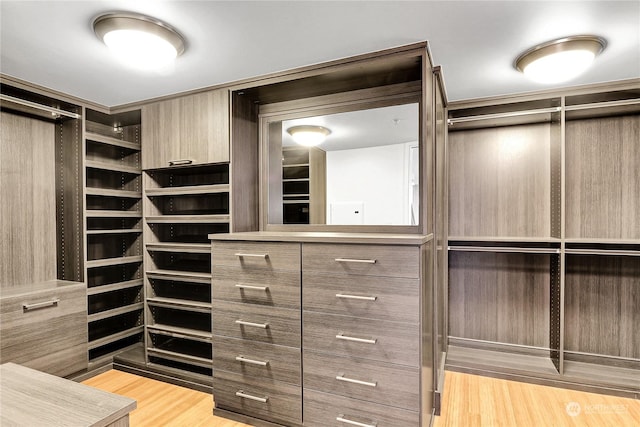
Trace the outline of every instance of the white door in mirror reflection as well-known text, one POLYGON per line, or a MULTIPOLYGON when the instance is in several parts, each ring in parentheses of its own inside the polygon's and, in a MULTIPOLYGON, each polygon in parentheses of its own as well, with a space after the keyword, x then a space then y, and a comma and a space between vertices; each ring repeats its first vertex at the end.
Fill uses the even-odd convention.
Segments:
POLYGON ((330 204, 330 224, 351 225, 364 225, 364 202, 336 202, 330 204))

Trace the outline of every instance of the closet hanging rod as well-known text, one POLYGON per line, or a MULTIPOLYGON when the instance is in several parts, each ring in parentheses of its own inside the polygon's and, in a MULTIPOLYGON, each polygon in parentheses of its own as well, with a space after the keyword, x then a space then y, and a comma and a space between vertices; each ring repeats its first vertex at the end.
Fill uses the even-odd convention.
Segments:
POLYGON ((567 111, 573 111, 589 109, 597 108, 618 107, 628 106, 640 104, 640 97, 635 99, 621 100, 601 102, 589 104, 585 104, 566 106, 565 109, 567 111))
POLYGON ((475 121, 497 119, 539 114, 553 113, 561 111, 561 107, 550 107, 541 109, 527 110, 511 112, 497 113, 473 116, 460 117, 456 118, 451 118, 447 120, 448 125, 453 125, 457 123, 471 122, 475 121))
POLYGON ((4 94, 0 94, 0 100, 6 101, 36 109, 49 112, 54 116, 57 115, 77 119, 81 117, 79 114, 70 112, 56 108, 21 99, 4 94))

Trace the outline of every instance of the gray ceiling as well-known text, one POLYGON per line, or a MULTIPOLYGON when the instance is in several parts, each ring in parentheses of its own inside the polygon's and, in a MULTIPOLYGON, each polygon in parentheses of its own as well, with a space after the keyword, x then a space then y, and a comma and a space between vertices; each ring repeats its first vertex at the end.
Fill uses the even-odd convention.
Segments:
POLYGON ((456 100, 517 93, 552 88, 528 81, 511 66, 516 56, 533 45, 567 35, 591 33, 607 39, 609 45, 589 71, 565 86, 613 81, 640 77, 640 1, 386 1, 344 1, 340 2, 290 1, 169 1, 153 0, 123 1, 20 1, 0 0, 0 72, 107 106, 114 106, 179 92, 218 84, 425 40, 429 41, 435 64, 442 65, 449 99, 456 100), (91 22, 99 14, 119 10, 140 12, 165 21, 179 30, 187 39, 187 50, 170 73, 142 72, 125 68, 111 58, 106 48, 93 34, 91 22))

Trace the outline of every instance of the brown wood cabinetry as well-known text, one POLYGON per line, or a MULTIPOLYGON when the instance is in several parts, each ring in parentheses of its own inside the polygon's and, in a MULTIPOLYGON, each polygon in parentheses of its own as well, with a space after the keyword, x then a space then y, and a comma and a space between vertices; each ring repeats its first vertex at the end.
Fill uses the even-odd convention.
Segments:
POLYGON ((640 392, 640 336, 637 328, 640 245, 640 176, 637 169, 640 164, 640 90, 637 84, 622 83, 616 87, 517 98, 504 102, 474 101, 450 108, 448 148, 449 154, 449 348, 446 366, 450 369, 508 377, 634 397, 640 392))
POLYGON ((212 234, 212 329, 214 337, 214 372, 213 387, 217 414, 220 410, 286 425, 341 425, 356 422, 360 425, 397 425, 417 427, 429 425, 433 408, 433 357, 431 296, 430 239, 407 235, 342 235, 338 233, 256 233, 212 234), (389 413, 397 414, 396 424, 387 417, 389 413), (363 403, 358 407, 352 406, 355 401, 363 403))
POLYGON ((229 142, 230 138, 229 121, 229 92, 224 88, 143 105, 142 110, 142 169, 146 170, 181 165, 193 165, 225 162, 229 162, 229 142))

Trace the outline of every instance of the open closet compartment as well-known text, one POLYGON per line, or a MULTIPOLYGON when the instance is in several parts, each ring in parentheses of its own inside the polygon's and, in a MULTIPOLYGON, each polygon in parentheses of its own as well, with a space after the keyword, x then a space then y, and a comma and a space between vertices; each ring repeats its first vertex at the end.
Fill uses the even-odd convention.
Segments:
POLYGON ((82 107, 66 99, 62 100, 50 93, 37 91, 3 78, 1 82, 0 195, 4 202, 0 216, 2 224, 0 283, 2 312, 0 316, 0 363, 13 362, 60 376, 68 376, 87 369, 86 299, 84 282, 83 198, 82 107), (59 326, 55 331, 47 327, 54 322, 59 326))
POLYGON ((93 369, 112 362, 114 355, 141 342, 143 338, 143 295, 142 186, 140 150, 140 110, 111 114, 86 108, 85 132, 84 136, 86 216, 86 255, 89 343, 89 368, 93 369))
POLYGON ((624 396, 638 396, 640 380, 637 349, 640 337, 633 325, 638 323, 638 288, 638 255, 640 186, 638 137, 639 82, 627 82, 612 86, 585 88, 570 92, 461 103, 450 108, 448 144, 449 164, 449 331, 448 369, 502 376, 624 396))

